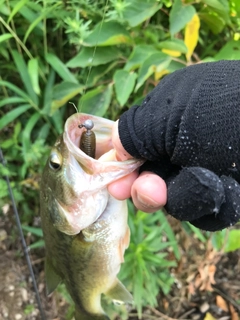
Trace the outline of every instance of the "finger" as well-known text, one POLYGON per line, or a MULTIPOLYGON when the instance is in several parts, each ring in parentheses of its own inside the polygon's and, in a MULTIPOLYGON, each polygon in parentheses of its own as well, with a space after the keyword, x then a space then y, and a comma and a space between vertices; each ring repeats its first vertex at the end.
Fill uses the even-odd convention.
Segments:
POLYGON ((133 158, 123 147, 119 137, 118 128, 118 121, 116 121, 113 126, 112 133, 112 140, 113 146, 116 151, 116 155, 117 159, 122 161, 133 158))
POLYGON ((130 197, 131 195, 131 189, 133 182, 137 179, 138 175, 138 171, 136 170, 130 174, 108 185, 108 192, 115 198, 119 200, 124 200, 130 197))
POLYGON ((165 182, 162 178, 155 174, 151 172, 146 171, 141 173, 139 177, 135 180, 132 186, 131 195, 134 203, 137 208, 145 212, 152 213, 162 208, 166 204, 167 198, 167 188, 165 182))

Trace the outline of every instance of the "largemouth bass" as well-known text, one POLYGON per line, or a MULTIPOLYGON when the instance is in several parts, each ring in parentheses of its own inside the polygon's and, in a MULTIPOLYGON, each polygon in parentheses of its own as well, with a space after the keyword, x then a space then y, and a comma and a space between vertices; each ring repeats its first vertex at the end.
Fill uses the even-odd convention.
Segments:
POLYGON ((111 182, 128 174, 137 168, 142 163, 135 160, 130 160, 122 162, 116 161, 112 148, 111 137, 112 121, 84 114, 74 114, 65 123, 64 133, 58 138, 51 152, 42 176, 40 193, 41 215, 42 226, 46 247, 46 257, 45 272, 48 295, 52 292, 60 282, 64 282, 75 304, 75 320, 109 319, 102 308, 101 303, 101 295, 106 294, 116 301, 132 302, 132 296, 117 278, 121 263, 124 261, 124 251, 128 247, 130 234, 127 222, 127 208, 126 201, 119 201, 110 196, 107 190, 107 185, 111 182), (90 158, 79 147, 80 139, 84 129, 77 126, 88 119, 94 121, 94 130, 96 137, 96 159, 90 158))

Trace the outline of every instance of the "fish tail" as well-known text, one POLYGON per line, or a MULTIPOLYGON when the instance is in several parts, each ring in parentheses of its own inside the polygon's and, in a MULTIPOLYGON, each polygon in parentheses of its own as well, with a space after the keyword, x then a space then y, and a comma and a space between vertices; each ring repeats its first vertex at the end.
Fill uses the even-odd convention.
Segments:
POLYGON ((110 318, 105 314, 88 314, 80 311, 76 309, 75 312, 75 320, 110 320, 110 318))

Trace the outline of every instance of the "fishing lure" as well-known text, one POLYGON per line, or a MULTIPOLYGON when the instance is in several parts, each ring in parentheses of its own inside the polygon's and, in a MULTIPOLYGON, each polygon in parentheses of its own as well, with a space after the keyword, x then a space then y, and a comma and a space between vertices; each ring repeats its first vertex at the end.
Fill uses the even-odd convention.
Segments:
POLYGON ((96 139, 95 134, 92 130, 92 129, 94 126, 94 124, 92 120, 88 119, 82 124, 78 125, 79 128, 83 128, 83 127, 87 130, 82 133, 80 141, 80 149, 92 158, 95 158, 96 144, 96 139))

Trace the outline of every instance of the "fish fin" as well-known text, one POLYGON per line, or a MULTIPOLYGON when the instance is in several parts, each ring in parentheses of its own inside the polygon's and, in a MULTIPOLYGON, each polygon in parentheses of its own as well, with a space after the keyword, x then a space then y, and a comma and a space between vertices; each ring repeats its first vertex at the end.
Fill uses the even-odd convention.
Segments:
POLYGON ((130 230, 128 227, 127 229, 124 237, 122 238, 121 239, 119 243, 119 250, 120 262, 123 263, 124 261, 124 254, 126 249, 128 248, 130 240, 130 230))
POLYGON ((108 296, 117 303, 133 303, 133 298, 129 291, 126 288, 117 278, 115 283, 110 290, 108 290, 105 294, 108 296))
POLYGON ((86 314, 81 312, 76 309, 75 312, 75 320, 110 320, 110 318, 105 314, 86 314))
POLYGON ((57 287, 60 282, 62 281, 61 277, 57 275, 53 268, 52 263, 48 260, 50 259, 46 258, 45 263, 45 275, 47 291, 47 295, 51 294, 57 287))

